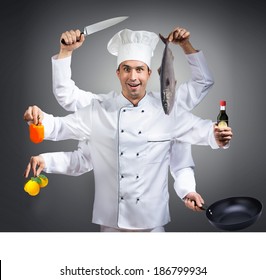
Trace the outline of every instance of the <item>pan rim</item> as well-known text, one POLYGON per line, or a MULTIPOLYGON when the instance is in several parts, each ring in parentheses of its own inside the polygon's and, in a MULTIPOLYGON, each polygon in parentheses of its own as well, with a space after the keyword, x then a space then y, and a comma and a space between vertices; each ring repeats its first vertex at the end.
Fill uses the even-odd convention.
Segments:
POLYGON ((224 229, 228 227, 234 227, 232 226, 238 227, 241 229, 247 227, 255 222, 260 216, 262 212, 263 206, 262 202, 256 198, 255 197, 245 196, 231 196, 233 197, 228 197, 217 201, 210 205, 206 210, 206 215, 210 223, 214 225, 216 227, 222 229, 224 229), (250 201, 254 202, 254 205, 256 205, 256 213, 251 217, 243 221, 235 222, 230 222, 226 223, 226 222, 215 221, 211 213, 212 213, 212 208, 226 201, 227 202, 233 202, 237 200, 250 201))

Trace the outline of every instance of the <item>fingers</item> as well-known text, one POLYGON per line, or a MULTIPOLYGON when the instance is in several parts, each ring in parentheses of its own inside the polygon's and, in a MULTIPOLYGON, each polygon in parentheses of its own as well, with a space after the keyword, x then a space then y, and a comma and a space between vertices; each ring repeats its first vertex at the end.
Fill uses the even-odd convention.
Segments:
POLYGON ((184 199, 185 205, 190 209, 198 212, 203 210, 201 208, 204 203, 204 201, 202 197, 198 193, 194 192, 193 193, 189 193, 184 199))
POLYGON ((72 30, 64 32, 61 36, 61 40, 64 40, 66 46, 67 45, 73 45, 77 43, 77 42, 82 43, 84 42, 85 38, 84 34, 81 34, 80 30, 76 29, 78 30, 72 30))
POLYGON ((33 106, 29 106, 27 110, 25 111, 24 116, 24 120, 27 121, 31 121, 35 124, 41 123, 43 119, 43 114, 40 108, 39 108, 35 105, 33 106))
POLYGON ((169 35, 169 41, 173 42, 177 42, 181 41, 185 39, 189 39, 190 35, 190 34, 191 33, 184 28, 178 27, 174 29, 169 35))
POLYGON ((218 127, 216 124, 215 127, 214 131, 215 135, 215 139, 220 143, 217 144, 221 144, 223 146, 229 143, 233 136, 233 133, 231 128, 229 127, 218 127))
POLYGON ((31 163, 29 162, 27 166, 25 171, 24 172, 24 177, 27 178, 28 178, 31 168, 31 163))
POLYGON ((42 164, 40 164, 37 169, 35 175, 37 178, 39 176, 44 168, 44 165, 42 164))
POLYGON ((31 170, 32 170, 33 174, 34 177, 38 177, 41 173, 45 166, 45 164, 43 158, 40 156, 34 156, 30 158, 30 161, 27 166, 24 173, 24 177, 26 178, 28 177, 31 170))
POLYGON ((190 209, 194 211, 199 211, 201 210, 197 205, 195 201, 188 198, 186 198, 184 202, 185 202, 185 206, 190 209))

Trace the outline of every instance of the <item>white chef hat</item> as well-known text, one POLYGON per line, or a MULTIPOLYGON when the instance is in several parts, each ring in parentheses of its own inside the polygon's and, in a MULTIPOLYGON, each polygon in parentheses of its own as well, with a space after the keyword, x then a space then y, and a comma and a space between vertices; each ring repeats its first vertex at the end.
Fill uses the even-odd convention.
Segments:
POLYGON ((133 31, 129 29, 125 29, 120 31, 112 37, 107 46, 108 51, 113 55, 117 56, 117 68, 121 62, 128 60, 136 60, 144 62, 149 68, 151 64, 151 58, 153 55, 153 51, 154 51, 159 39, 157 34, 147 31, 133 31))

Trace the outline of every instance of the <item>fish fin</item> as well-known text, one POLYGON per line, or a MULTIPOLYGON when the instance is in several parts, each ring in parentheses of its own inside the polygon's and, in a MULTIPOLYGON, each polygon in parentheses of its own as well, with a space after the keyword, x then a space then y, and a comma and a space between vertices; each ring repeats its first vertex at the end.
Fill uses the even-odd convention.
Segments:
POLYGON ((159 32, 159 36, 165 45, 166 43, 167 45, 168 38, 163 37, 159 32))
POLYGON ((159 76, 161 73, 161 66, 160 66, 157 71, 158 71, 159 76))

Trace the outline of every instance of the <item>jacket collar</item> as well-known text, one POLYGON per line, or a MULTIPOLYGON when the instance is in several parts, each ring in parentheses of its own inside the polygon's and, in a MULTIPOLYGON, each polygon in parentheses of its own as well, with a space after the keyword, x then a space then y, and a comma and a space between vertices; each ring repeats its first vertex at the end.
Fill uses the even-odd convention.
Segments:
MULTIPOLYGON (((124 107, 134 107, 134 105, 126 98, 125 97, 122 93, 120 93, 117 98, 117 103, 119 108, 124 107)), ((146 93, 144 97, 141 99, 136 107, 141 107, 148 102, 148 94, 146 93)))

